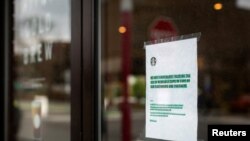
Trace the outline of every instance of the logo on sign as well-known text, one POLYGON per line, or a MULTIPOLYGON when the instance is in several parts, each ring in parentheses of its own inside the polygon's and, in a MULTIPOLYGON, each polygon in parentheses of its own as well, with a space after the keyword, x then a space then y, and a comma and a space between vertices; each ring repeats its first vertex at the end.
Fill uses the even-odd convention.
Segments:
POLYGON ((155 57, 152 57, 151 60, 151 66, 155 66, 156 65, 156 61, 157 62, 155 57))

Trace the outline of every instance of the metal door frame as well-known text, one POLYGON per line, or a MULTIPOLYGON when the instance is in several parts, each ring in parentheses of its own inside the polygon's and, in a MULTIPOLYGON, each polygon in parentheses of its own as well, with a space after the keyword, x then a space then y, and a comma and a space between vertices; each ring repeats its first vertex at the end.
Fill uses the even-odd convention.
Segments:
POLYGON ((72 141, 101 141, 101 113, 100 78, 100 40, 100 12, 100 0, 72 0, 72 6, 71 4, 72 12, 72 47, 71 54, 72 58, 71 60, 72 80, 71 84, 72 90, 72 103, 74 103, 72 106, 72 120, 71 122, 72 126, 71 130, 72 136, 72 141))

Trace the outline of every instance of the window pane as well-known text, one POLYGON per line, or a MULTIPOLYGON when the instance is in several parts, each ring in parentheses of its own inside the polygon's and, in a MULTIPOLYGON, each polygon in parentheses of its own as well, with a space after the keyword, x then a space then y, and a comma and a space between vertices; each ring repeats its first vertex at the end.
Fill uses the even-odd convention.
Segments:
POLYGON ((145 136, 145 57, 144 42, 159 39, 175 36, 185 35, 200 32, 201 37, 198 43, 198 112, 199 116, 198 125, 198 139, 207 140, 207 124, 217 123, 222 124, 249 124, 250 102, 250 77, 249 73, 250 65, 249 49, 250 41, 248 38, 250 37, 250 3, 246 0, 222 0, 218 1, 206 0, 183 0, 181 1, 171 0, 105 0, 102 3, 102 58, 103 78, 104 112, 103 136, 109 141, 115 141, 122 140, 123 135, 128 136, 121 126, 131 124, 131 130, 130 135, 132 140, 137 140, 145 136), (123 123, 124 115, 125 111, 123 105, 127 92, 131 119, 123 123), (124 76, 126 76, 127 84, 125 85, 124 76), (160 22, 166 23, 157 27, 160 22), (127 67, 129 72, 127 77, 126 72, 127 67), (129 59, 126 59, 126 52, 129 59))
POLYGON ((70 0, 14 0, 14 7, 14 63, 13 70, 14 68, 13 92, 14 98, 13 105, 14 109, 13 110, 14 122, 9 126, 13 129, 12 140, 26 141, 33 140, 56 141, 54 140, 66 141, 70 141, 70 97, 71 93, 70 80, 70 44, 71 40, 70 17, 70 0))

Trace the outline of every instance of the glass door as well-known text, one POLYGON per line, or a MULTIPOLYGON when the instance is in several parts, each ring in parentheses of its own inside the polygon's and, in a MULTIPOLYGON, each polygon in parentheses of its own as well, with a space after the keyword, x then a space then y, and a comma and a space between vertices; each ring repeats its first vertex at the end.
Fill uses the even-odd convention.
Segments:
MULTIPOLYGON (((197 61, 198 67, 198 88, 197 96, 198 124, 197 139, 201 141, 207 141, 207 126, 210 124, 249 124, 250 102, 250 56, 250 42, 249 38, 250 34, 250 2, 246 0, 183 0, 181 1, 171 0, 102 0, 102 45, 102 94, 104 98, 103 103, 103 140, 108 141, 137 141, 141 140, 154 141, 158 139, 145 138, 145 122, 151 122, 149 118, 146 120, 146 103, 147 99, 146 88, 152 82, 146 82, 146 68, 144 44, 147 41, 152 41, 196 33, 201 33, 201 37, 198 43, 197 61)), ((169 118, 154 117, 151 123, 156 125, 155 121, 166 120, 169 118)), ((175 61, 169 66, 166 65, 161 67, 167 68, 176 67, 175 61)), ((176 132, 171 132, 175 137, 180 135, 176 132)), ((158 125, 158 129, 163 131, 162 125, 158 125)), ((170 118, 177 119, 176 116, 169 115, 170 118)), ((160 99, 160 95, 165 93, 155 95, 160 99)))
POLYGON ((13 89, 11 94, 13 98, 11 105, 12 105, 11 116, 12 119, 9 124, 11 137, 9 140, 28 141, 53 141, 57 140, 64 141, 69 141, 71 137, 71 101, 71 87, 70 83, 71 77, 70 53, 71 43, 71 0, 14 0, 14 33, 13 37, 12 76, 13 80, 11 86, 13 89))

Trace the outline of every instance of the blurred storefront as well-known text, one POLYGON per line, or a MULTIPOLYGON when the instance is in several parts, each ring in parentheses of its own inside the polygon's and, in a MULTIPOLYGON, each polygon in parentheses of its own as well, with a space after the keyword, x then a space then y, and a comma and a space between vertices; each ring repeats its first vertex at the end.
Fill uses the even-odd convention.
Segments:
POLYGON ((34 140, 53 141, 57 140, 64 141, 72 140, 77 141, 83 140, 90 141, 94 140, 111 141, 126 141, 153 140, 145 138, 145 90, 146 86, 145 71, 145 57, 144 42, 195 33, 201 33, 198 45, 198 136, 198 140, 207 141, 207 124, 250 124, 250 42, 250 3, 246 0, 184 0, 180 1, 170 0, 79 0, 14 0, 7 3, 5 9, 5 27, 5 48, 8 52, 5 67, 5 73, 8 78, 5 82, 6 93, 5 100, 5 141, 27 141, 34 140))

